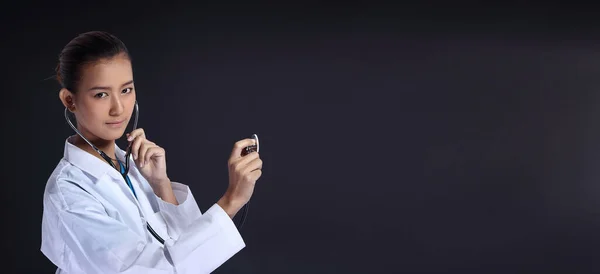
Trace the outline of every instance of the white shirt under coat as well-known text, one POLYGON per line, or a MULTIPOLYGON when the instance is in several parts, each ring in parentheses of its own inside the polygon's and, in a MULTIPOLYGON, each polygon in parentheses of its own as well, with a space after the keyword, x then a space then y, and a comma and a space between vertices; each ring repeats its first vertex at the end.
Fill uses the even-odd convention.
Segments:
MULTIPOLYGON (((139 172, 131 157, 129 176, 138 198, 134 196, 120 173, 106 162, 71 144, 69 137, 65 142, 64 155, 47 182, 43 198, 42 236, 41 252, 58 267, 56 273, 142 273, 146 274, 161 273, 210 273, 242 249, 245 244, 234 223, 225 211, 216 203, 205 212, 201 212, 188 185, 172 182, 172 187, 179 205, 173 205, 156 196, 148 182, 139 172), (150 234, 146 227, 146 221, 165 241, 164 246, 150 234)), ((116 156, 123 162, 125 152, 115 145, 116 156)))

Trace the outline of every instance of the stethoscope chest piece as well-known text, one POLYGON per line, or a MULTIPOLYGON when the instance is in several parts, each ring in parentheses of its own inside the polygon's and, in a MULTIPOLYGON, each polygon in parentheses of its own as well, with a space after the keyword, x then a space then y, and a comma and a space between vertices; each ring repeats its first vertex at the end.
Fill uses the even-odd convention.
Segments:
POLYGON ((250 153, 255 152, 259 152, 260 144, 259 145, 259 140, 257 134, 253 134, 251 138, 254 139, 256 144, 251 146, 246 147, 242 152, 242 156, 244 156, 250 153))

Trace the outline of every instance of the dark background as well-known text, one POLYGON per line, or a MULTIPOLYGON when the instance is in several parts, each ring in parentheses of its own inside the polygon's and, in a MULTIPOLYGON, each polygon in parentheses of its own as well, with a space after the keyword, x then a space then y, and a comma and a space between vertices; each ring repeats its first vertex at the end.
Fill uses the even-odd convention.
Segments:
POLYGON ((201 4, 190 5, 153 1, 137 4, 71 2, 56 2, 43 5, 26 4, 2 8, 2 75, 3 213, 3 248, 8 255, 6 273, 54 273, 55 267, 40 253, 42 196, 46 180, 63 154, 64 140, 73 133, 63 118, 63 108, 58 97, 59 86, 52 78, 60 49, 79 33, 104 29, 123 39, 132 54, 140 114, 139 126, 145 129, 150 139, 167 149, 170 178, 189 185, 203 211, 217 201, 227 187, 226 161, 234 142, 255 133, 260 136, 264 173, 257 186, 242 234, 248 246, 219 268, 217 273, 595 273, 599 272, 600 191, 600 126, 596 119, 600 116, 600 24, 595 7, 527 3, 481 4, 466 3, 385 5, 296 3, 217 6, 201 4))

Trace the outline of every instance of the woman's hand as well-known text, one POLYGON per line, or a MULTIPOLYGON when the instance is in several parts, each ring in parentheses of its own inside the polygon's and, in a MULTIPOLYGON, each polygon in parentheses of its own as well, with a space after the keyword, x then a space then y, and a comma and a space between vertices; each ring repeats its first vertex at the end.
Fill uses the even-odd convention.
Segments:
POLYGON ((232 218, 250 199, 253 193, 256 181, 262 176, 262 167, 263 163, 259 156, 259 152, 253 152, 241 157, 242 150, 247 147, 256 144, 254 139, 245 139, 237 142, 235 144, 228 162, 229 170, 229 186, 225 194, 218 203, 228 214, 232 218))
POLYGON ((144 129, 140 128, 133 131, 129 134, 127 136, 131 146, 131 154, 140 172, 151 185, 155 192, 163 190, 163 188, 168 187, 170 188, 170 181, 167 175, 166 168, 166 157, 165 150, 154 143, 146 139, 144 129))

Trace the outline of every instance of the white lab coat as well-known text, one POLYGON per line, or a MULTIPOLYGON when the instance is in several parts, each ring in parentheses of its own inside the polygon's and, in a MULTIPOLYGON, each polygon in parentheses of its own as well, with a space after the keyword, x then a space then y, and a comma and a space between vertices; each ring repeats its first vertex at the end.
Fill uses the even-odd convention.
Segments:
MULTIPOLYGON (((131 158, 129 176, 137 195, 137 200, 119 172, 106 162, 71 144, 68 137, 65 142, 64 155, 47 182, 43 199, 42 238, 41 252, 58 267, 56 273, 142 273, 146 274, 161 273, 210 273, 246 246, 232 220, 218 204, 214 204, 205 213, 201 212, 188 186, 177 182, 171 183, 179 205, 167 203, 154 194, 150 185, 142 176, 131 158), (164 246, 150 234, 146 227, 146 221, 165 241, 164 246)), ((116 146, 117 157, 123 161, 125 152, 116 146)))

